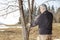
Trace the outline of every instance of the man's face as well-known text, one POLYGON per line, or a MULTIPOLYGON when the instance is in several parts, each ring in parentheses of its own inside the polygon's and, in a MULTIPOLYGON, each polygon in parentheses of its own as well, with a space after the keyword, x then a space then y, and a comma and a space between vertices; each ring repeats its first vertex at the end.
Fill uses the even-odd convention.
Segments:
POLYGON ((46 10, 45 7, 41 6, 40 7, 40 12, 42 13, 46 10))

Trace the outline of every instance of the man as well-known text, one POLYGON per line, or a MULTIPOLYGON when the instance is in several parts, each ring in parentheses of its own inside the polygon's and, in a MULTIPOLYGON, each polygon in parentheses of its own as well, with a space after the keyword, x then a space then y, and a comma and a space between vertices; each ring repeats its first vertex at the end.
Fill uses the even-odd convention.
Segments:
POLYGON ((31 25, 29 26, 33 27, 37 25, 39 26, 39 34, 40 40, 51 40, 52 38, 51 39, 52 31, 52 27, 53 17, 52 13, 47 10, 47 6, 45 4, 41 4, 43 5, 40 5, 40 9, 41 15, 40 14, 36 20, 35 18, 35 21, 31 23, 31 25))

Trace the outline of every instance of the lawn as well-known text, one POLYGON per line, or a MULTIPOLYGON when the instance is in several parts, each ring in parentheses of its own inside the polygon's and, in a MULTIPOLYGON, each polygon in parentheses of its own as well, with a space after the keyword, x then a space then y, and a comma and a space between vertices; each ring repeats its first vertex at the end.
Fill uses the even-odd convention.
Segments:
MULTIPOLYGON (((6 29, 3 29, 6 31, 0 31, 0 40, 22 40, 22 29, 20 28, 10 28, 6 29)), ((53 39, 58 38, 56 39, 60 38, 60 23, 54 23, 53 26, 53 36, 52 34, 53 39)), ((38 35, 38 27, 33 27, 35 28, 31 28, 30 35, 30 40, 36 40, 36 39, 38 35)), ((4 30, 2 29, 0 29, 0 30, 4 30)))

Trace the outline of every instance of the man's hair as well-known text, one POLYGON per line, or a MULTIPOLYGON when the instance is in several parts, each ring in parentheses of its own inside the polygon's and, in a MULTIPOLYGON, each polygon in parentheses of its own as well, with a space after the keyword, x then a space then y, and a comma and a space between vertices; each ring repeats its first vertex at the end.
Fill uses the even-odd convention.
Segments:
POLYGON ((48 5, 44 4, 39 5, 42 6, 46 8, 47 11, 47 6, 48 5))

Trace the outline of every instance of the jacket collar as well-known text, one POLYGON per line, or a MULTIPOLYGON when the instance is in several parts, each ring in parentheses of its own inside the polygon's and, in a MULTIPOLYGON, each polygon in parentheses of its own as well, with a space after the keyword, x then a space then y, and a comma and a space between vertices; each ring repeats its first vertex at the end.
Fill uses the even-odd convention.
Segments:
POLYGON ((45 14, 49 11, 47 10, 42 13, 43 14, 45 14))

